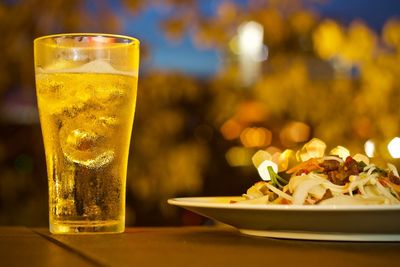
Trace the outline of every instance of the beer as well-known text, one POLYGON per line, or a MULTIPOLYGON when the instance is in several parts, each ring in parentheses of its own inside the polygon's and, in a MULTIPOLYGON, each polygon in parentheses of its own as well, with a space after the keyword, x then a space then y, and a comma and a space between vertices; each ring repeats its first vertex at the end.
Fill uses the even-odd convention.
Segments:
POLYGON ((54 71, 36 70, 36 77, 37 97, 46 157, 49 188, 49 203, 50 231, 57 233, 86 232, 120 232, 124 231, 125 209, 125 189, 128 154, 136 100, 137 78, 134 74, 115 70, 105 61, 96 60, 76 69, 71 68, 66 70, 62 69, 54 71))

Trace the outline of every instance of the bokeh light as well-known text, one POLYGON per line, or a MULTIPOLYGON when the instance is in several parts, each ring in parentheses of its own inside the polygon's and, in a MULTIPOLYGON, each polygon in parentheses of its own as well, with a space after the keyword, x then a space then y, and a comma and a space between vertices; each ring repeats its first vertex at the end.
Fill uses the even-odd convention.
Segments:
POLYGON ((390 154, 393 158, 400 158, 400 139, 399 137, 395 137, 389 142, 387 147, 390 154))
POLYGON ((240 139, 242 143, 245 147, 265 147, 271 144, 272 138, 272 133, 268 129, 260 127, 251 127, 244 129, 240 135, 240 139))
POLYGON ((299 143, 309 140, 310 134, 310 128, 307 124, 300 122, 289 122, 288 124, 284 126, 280 133, 280 140, 283 145, 287 147, 291 147, 295 146, 299 143))
POLYGON ((334 13, 332 8, 352 8, 347 1, 322 2, 306 1, 226 1, 80 1, 56 0, 47 5, 40 0, 0 2, 0 21, 3 25, 0 70, 0 165, 2 172, 0 183, 0 224, 19 224, 43 226, 47 224, 47 182, 45 160, 35 98, 32 40, 37 36, 59 32, 109 32, 134 36, 141 40, 141 61, 136 111, 127 174, 127 225, 151 225, 189 223, 178 211, 166 205, 166 199, 177 196, 224 195, 240 194, 258 176, 251 159, 257 150, 264 151, 259 160, 266 158, 277 163, 279 171, 299 160, 306 160, 309 155, 317 156, 341 146, 351 151, 352 155, 365 154, 375 163, 391 162, 399 168, 400 114, 397 107, 400 102, 400 21, 398 17, 400 6, 384 1, 366 1, 364 8, 352 7, 353 14, 334 13), (378 6, 380 11, 361 15, 366 11, 378 6), (303 151, 296 153, 305 143, 309 143, 303 151))
POLYGON ((371 140, 367 140, 364 145, 365 154, 370 158, 374 157, 375 153, 375 143, 371 140))
POLYGON ((252 151, 249 150, 243 147, 231 147, 226 153, 225 157, 229 165, 233 167, 248 166, 252 165, 251 164, 252 151))

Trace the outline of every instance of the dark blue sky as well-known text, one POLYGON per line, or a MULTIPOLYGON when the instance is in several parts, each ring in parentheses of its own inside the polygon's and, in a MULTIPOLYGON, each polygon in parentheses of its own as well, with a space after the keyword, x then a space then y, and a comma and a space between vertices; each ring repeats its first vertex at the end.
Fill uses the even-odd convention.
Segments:
POLYGON ((386 20, 390 17, 396 17, 400 18, 400 0, 329 0, 331 1, 326 0, 326 4, 315 4, 311 7, 322 15, 335 18, 342 22, 347 24, 355 18, 359 18, 363 20, 371 27, 378 31, 380 31, 386 20))
POLYGON ((160 21, 164 15, 162 11, 155 9, 148 9, 134 17, 132 16, 125 16, 124 21, 125 33, 137 37, 145 45, 149 46, 151 53, 151 58, 147 66, 141 66, 146 67, 165 69, 174 69, 186 72, 187 73, 197 75, 208 75, 216 72, 219 64, 218 53, 213 50, 200 50, 196 49, 190 37, 186 35, 181 42, 174 42, 166 38, 160 28, 160 21))
MULTIPOLYGON (((139 38, 143 44, 149 46, 151 53, 151 60, 142 65, 143 68, 173 69, 198 76, 205 76, 213 74, 218 68, 220 63, 218 53, 213 50, 200 50, 196 49, 188 35, 179 43, 172 42, 165 38, 159 27, 159 22, 165 15, 165 11, 153 8, 149 8, 144 11, 134 16, 122 11, 124 24, 124 33, 139 38)), ((400 17, 400 0, 328 0, 323 4, 310 4, 310 8, 312 8, 324 17, 332 17, 346 24, 357 18, 361 19, 377 31, 380 31, 385 21, 390 17, 400 17)), ((202 11, 208 14, 212 14, 216 8, 218 0, 205 0, 200 1, 202 11)), ((237 0, 243 3, 245 0, 237 0)))

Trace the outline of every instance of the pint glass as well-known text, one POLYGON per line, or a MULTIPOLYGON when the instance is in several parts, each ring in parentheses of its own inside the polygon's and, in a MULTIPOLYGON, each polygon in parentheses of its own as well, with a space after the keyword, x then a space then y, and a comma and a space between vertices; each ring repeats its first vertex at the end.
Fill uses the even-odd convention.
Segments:
POLYGON ((34 44, 36 89, 40 120, 45 150, 49 191, 49 216, 50 232, 55 233, 114 233, 123 232, 125 227, 125 204, 126 178, 129 148, 135 108, 139 59, 139 40, 130 37, 106 34, 61 34, 36 38, 34 44))

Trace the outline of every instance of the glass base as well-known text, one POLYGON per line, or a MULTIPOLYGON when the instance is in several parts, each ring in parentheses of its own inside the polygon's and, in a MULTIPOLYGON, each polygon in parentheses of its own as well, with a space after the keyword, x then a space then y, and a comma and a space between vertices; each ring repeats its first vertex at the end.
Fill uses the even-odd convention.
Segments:
POLYGON ((120 233, 124 232, 125 228, 124 222, 116 220, 110 220, 108 221, 56 221, 50 222, 50 232, 53 234, 105 234, 120 233))

